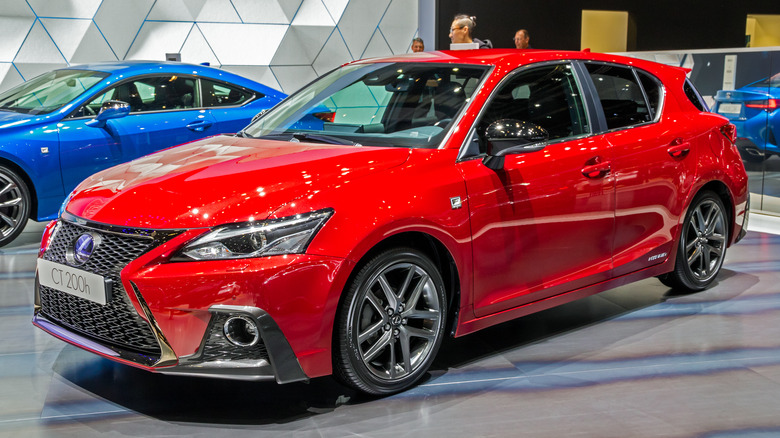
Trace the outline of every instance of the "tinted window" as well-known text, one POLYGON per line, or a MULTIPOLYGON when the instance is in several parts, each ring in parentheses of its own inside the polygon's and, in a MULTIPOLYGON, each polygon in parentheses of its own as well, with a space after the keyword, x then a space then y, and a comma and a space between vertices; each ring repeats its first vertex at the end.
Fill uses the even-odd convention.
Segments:
POLYGON ((662 91, 662 87, 659 80, 656 79, 652 76, 644 72, 636 70, 637 72, 646 95, 652 112, 650 117, 654 119, 661 105, 662 91))
POLYGON ((32 114, 45 114, 58 109, 78 96, 107 76, 107 73, 81 70, 56 70, 37 77, 0 94, 0 107, 4 110, 32 114))
POLYGON ((243 131, 245 136, 341 143, 380 146, 417 147, 431 148, 437 147, 471 97, 478 84, 487 71, 486 66, 462 66, 432 63, 365 63, 348 65, 335 70, 292 95, 243 131))
POLYGON ((177 76, 158 76, 156 77, 148 77, 122 83, 115 87, 96 97, 87 104, 80 115, 87 116, 97 114, 102 104, 109 100, 119 100, 130 104, 132 112, 144 112, 194 108, 199 105, 197 89, 197 81, 193 78, 177 76))
POLYGON ((477 127, 481 154, 486 151, 485 131, 492 122, 503 119, 512 119, 531 122, 544 128, 548 133, 551 140, 564 138, 588 133, 589 129, 580 92, 570 65, 566 64, 558 64, 523 70, 497 89, 490 101, 477 127))
POLYGON ((708 111, 706 103, 703 101, 698 92, 690 81, 687 78, 684 85, 684 92, 686 96, 691 102, 695 107, 701 111, 708 111))
POLYGON ((586 65, 598 93, 598 97, 604 111, 608 129, 615 129, 651 121, 651 114, 641 89, 632 70, 621 66, 587 63, 586 65))
MULTIPOLYGON (((241 105, 251 99, 255 94, 246 90, 233 86, 204 79, 200 79, 203 89, 203 107, 228 106, 232 106, 241 105)), ((262 94, 257 97, 263 97, 262 94)))

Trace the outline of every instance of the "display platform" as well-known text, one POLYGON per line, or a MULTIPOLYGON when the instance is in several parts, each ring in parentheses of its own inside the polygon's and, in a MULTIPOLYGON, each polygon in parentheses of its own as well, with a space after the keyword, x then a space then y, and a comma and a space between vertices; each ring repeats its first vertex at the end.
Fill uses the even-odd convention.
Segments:
POLYGON ((16 242, 0 250, 0 437, 39 436, 170 436, 421 437, 527 436, 642 437, 767 437, 780 435, 780 268, 780 235, 780 219, 751 215, 751 230, 743 241, 730 249, 717 283, 705 292, 677 296, 655 279, 635 283, 444 343, 429 379, 409 391, 387 398, 371 398, 353 393, 326 377, 304 384, 251 383, 158 375, 110 362, 60 341, 31 326, 33 280, 41 224, 32 224, 16 242))

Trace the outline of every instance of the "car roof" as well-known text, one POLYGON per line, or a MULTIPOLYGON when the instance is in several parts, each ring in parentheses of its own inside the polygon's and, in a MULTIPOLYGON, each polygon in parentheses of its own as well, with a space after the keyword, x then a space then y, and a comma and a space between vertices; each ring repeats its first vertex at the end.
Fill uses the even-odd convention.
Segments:
POLYGON ((62 69, 90 70, 103 72, 124 77, 155 73, 187 74, 218 79, 268 94, 279 95, 284 98, 278 91, 252 80, 225 70, 207 66, 179 62, 139 60, 137 61, 124 61, 100 62, 70 66, 62 69))
POLYGON ((653 71, 668 69, 678 70, 682 72, 687 72, 683 68, 665 65, 650 61, 624 56, 586 51, 569 51, 526 49, 479 49, 475 50, 449 50, 413 53, 391 57, 373 58, 359 61, 355 63, 374 62, 418 62, 449 63, 483 65, 497 65, 507 64, 512 66, 549 61, 566 60, 587 60, 605 62, 612 62, 627 65, 633 65, 646 70, 653 71))

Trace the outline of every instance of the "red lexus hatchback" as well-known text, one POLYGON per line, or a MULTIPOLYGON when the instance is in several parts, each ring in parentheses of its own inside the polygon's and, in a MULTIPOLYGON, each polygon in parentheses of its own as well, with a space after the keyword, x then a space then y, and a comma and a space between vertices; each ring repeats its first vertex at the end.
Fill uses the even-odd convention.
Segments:
POLYGON ((672 288, 697 292, 714 282, 729 246, 744 236, 748 214, 747 176, 734 143, 735 127, 707 109, 683 69, 615 56, 580 52, 483 50, 427 53, 354 62, 337 69, 297 92, 236 135, 214 137, 173 148, 93 175, 69 196, 58 220, 46 227, 38 261, 34 325, 67 342, 124 364, 162 373, 290 382, 331 374, 350 386, 372 394, 389 394, 412 386, 426 374, 445 336, 458 336, 653 275, 672 288))

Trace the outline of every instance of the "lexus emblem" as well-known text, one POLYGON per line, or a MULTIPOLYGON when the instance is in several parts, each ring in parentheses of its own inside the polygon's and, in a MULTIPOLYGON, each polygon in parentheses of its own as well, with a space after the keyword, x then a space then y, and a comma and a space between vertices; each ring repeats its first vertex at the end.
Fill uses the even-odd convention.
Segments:
POLYGON ((71 248, 68 249, 67 254, 67 258, 70 263, 76 265, 82 265, 87 262, 94 252, 100 242, 99 236, 94 234, 86 233, 79 236, 74 242, 71 248))

